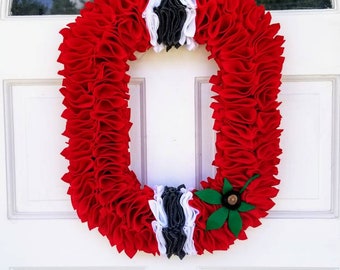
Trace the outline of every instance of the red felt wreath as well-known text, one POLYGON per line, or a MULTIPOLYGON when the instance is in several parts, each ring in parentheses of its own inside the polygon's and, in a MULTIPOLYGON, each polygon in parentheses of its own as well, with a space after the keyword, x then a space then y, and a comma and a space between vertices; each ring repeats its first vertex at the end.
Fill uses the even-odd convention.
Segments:
MULTIPOLYGON (((134 52, 144 52, 150 48, 149 34, 142 16, 148 0, 96 0, 87 3, 76 20, 60 32, 64 39, 59 48, 61 52, 58 61, 64 65, 64 69, 58 73, 64 77, 61 90, 66 108, 62 115, 67 121, 64 135, 69 138, 68 147, 61 153, 69 162, 68 171, 62 179, 69 184, 69 191, 73 206, 82 222, 87 222, 90 229, 98 227, 100 233, 108 238, 112 246, 116 245, 119 252, 124 250, 131 258, 138 250, 158 255, 157 242, 150 222, 155 219, 147 204, 155 194, 149 186, 142 187, 135 174, 129 168, 130 163, 129 142, 130 117, 127 61, 136 59, 134 52)), ((224 178, 228 178, 234 187, 241 188, 249 178, 256 174, 261 176, 242 193, 244 199, 257 208, 248 212, 241 213, 243 224, 238 239, 246 239, 245 231, 249 226, 256 227, 260 225, 259 218, 265 217, 274 204, 272 200, 279 191, 274 187, 280 182, 276 177, 280 154, 279 139, 281 131, 279 127, 281 117, 278 108, 279 104, 276 100, 279 90, 283 60, 283 37, 277 35, 279 24, 271 24, 271 15, 252 0, 197 0, 196 33, 194 39, 199 44, 204 44, 219 67, 217 74, 211 77, 212 89, 216 94, 212 103, 214 123, 216 134, 216 154, 213 164, 217 169, 215 177, 202 182, 202 187, 221 191, 224 178)), ((200 212, 195 222, 194 241, 198 255, 206 251, 226 250, 236 239, 227 226, 214 230, 206 231, 206 219, 217 208, 195 197, 189 203, 200 212)))

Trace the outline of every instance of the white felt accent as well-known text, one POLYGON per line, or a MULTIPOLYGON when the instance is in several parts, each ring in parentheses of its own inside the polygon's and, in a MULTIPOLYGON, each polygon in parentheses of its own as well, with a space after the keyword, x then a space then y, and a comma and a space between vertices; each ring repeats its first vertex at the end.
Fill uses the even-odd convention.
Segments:
POLYGON ((190 8, 194 8, 195 9, 197 5, 196 4, 196 0, 180 0, 181 3, 186 6, 190 8))
POLYGON ((162 186, 157 186, 155 190, 154 191, 154 200, 149 200, 149 206, 155 218, 155 219, 151 224, 155 234, 157 241, 160 254, 165 255, 166 253, 166 242, 162 233, 162 229, 168 226, 168 221, 167 216, 164 210, 162 195, 164 191, 164 187, 162 186))
POLYGON ((190 206, 189 203, 193 196, 192 192, 189 191, 182 187, 181 192, 183 193, 180 199, 180 203, 184 212, 185 216, 185 224, 183 228, 183 230, 187 237, 186 241, 183 248, 184 252, 189 255, 196 255, 197 253, 196 249, 195 249, 193 237, 195 225, 195 221, 198 214, 199 214, 199 210, 196 209, 190 206))
POLYGON ((157 42, 158 36, 157 32, 159 25, 159 19, 157 15, 154 11, 154 7, 158 7, 160 5, 161 1, 162 0, 149 0, 148 4, 142 15, 146 22, 146 25, 149 31, 150 39, 150 43, 153 47, 156 52, 159 52, 161 51, 166 47, 162 44, 158 44, 157 42))
POLYGON ((194 37, 196 29, 195 19, 196 15, 196 1, 194 0, 181 0, 181 3, 186 6, 186 12, 187 16, 181 32, 181 37, 179 41, 180 44, 182 45, 186 44, 186 48, 189 50, 193 50, 197 47, 197 43, 194 41, 194 37))
MULTIPOLYGON (((164 191, 164 186, 157 186, 154 191, 154 200, 148 200, 149 206, 155 218, 155 219, 151 224, 156 237, 160 254, 165 255, 166 253, 166 242, 162 233, 162 229, 168 227, 168 219, 164 209, 162 195, 164 191)), ((197 253, 194 244, 193 236, 195 227, 195 222, 196 218, 200 211, 190 206, 189 203, 193 196, 193 193, 188 190, 184 188, 181 188, 182 195, 180 199, 180 203, 182 207, 185 217, 185 222, 183 230, 187 237, 183 248, 184 252, 188 255, 196 255, 197 253)))
MULTIPOLYGON (((195 19, 196 15, 196 0, 180 0, 182 4, 186 6, 186 10, 187 16, 186 20, 181 31, 181 36, 179 42, 181 45, 185 45, 188 50, 192 50, 196 48, 198 44, 194 41, 194 37, 196 29, 195 19)), ((152 45, 155 52, 160 52, 165 48, 164 44, 158 44, 157 42, 158 36, 157 32, 159 25, 159 19, 157 15, 154 11, 154 7, 158 7, 162 0, 149 0, 148 4, 142 15, 146 22, 146 25, 148 29, 150 37, 150 44, 152 45)))

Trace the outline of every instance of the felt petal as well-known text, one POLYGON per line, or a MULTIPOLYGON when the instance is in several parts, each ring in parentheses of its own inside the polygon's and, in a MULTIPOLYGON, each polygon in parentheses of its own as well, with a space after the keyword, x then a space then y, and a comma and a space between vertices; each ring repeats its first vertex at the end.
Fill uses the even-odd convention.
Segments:
POLYGON ((228 180, 227 178, 224 178, 223 193, 224 194, 225 194, 233 189, 232 185, 231 184, 228 180))
POLYGON ((210 204, 221 204, 222 196, 220 193, 213 189, 203 189, 205 190, 201 190, 194 193, 203 201, 210 204))
POLYGON ((222 207, 220 208, 211 214, 207 221, 206 230, 212 230, 221 228, 226 221, 228 217, 229 213, 230 210, 224 207, 222 207))
POLYGON ((228 222, 228 226, 230 230, 234 235, 235 237, 239 237, 238 236, 242 228, 242 220, 240 215, 238 211, 236 210, 230 210, 228 222))
POLYGON ((241 202, 241 204, 239 208, 238 209, 239 212, 245 212, 255 209, 255 206, 252 205, 245 202, 241 202))

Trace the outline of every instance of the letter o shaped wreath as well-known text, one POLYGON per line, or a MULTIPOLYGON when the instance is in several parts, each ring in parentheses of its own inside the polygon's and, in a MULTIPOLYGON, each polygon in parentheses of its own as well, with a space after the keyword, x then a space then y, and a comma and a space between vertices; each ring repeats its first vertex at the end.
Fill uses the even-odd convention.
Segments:
POLYGON ((277 167, 281 150, 279 144, 281 116, 278 107, 277 97, 281 83, 281 71, 283 63, 283 37, 278 35, 279 24, 271 24, 271 15, 252 0, 154 0, 97 0, 86 3, 77 19, 61 31, 63 38, 58 61, 64 65, 64 69, 58 73, 64 77, 61 92, 64 97, 63 103, 66 108, 62 115, 67 120, 64 134, 68 139, 68 145, 61 154, 69 161, 68 171, 62 179, 69 184, 68 193, 81 221, 88 223, 89 230, 98 227, 99 232, 108 238, 112 246, 132 257, 139 251, 155 254, 176 255, 182 258, 186 255, 201 254, 205 251, 226 250, 237 239, 246 240, 245 229, 260 226, 260 218, 265 217, 274 204, 273 199, 278 193, 277 167), (134 52, 144 52, 150 48, 152 43, 156 51, 182 45, 193 48, 198 44, 204 44, 219 68, 217 74, 211 76, 212 91, 216 93, 211 104, 216 134, 216 153, 212 165, 216 167, 216 175, 201 182, 201 190, 187 190, 184 185, 177 187, 159 186, 154 189, 141 185, 134 172, 129 169, 130 162, 129 143, 130 116, 127 61, 136 59, 134 52))

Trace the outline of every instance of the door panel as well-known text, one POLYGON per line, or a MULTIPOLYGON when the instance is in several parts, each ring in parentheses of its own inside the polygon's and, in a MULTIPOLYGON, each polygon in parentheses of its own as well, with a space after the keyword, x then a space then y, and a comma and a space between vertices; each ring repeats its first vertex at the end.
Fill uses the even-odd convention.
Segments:
MULTIPOLYGON (((58 33, 66 24, 74 20, 75 16, 8 16, 8 2, 3 0, 1 4, 0 31, 1 35, 0 66, 1 93, 0 102, 4 108, 0 113, 1 124, 0 141, 0 269, 24 270, 28 269, 47 270, 63 269, 90 270, 96 269, 151 270, 161 264, 163 269, 210 270, 255 270, 264 268, 268 270, 340 270, 339 171, 339 133, 340 27, 339 1, 335 3, 335 9, 313 10, 272 11, 273 21, 282 23, 280 34, 286 36, 282 91, 280 95, 283 133, 281 139, 282 152, 280 167, 280 192, 275 201, 276 205, 259 228, 247 230, 249 240, 236 242, 228 251, 194 257, 186 257, 182 262, 177 258, 170 259, 139 253, 131 260, 125 254, 120 254, 95 230, 91 231, 76 218, 67 195, 67 185, 60 180, 67 167, 67 162, 58 154, 65 146, 66 138, 60 135, 65 125, 64 120, 59 117, 63 109, 59 88, 62 79, 55 74, 62 68, 56 61, 61 37, 58 33)), ((214 154, 214 140, 210 104, 212 95, 208 79, 216 70, 215 62, 207 60, 207 52, 201 47, 191 53, 182 48, 157 54, 150 50, 131 63, 130 73, 132 77, 130 84, 133 127, 131 133, 132 167, 141 181, 150 185, 170 183, 174 186, 184 183, 189 187, 198 186, 198 181, 214 174, 214 169, 211 165, 214 154)))
MULTIPOLYGON (((42 0, 13 0, 8 6, 6 14, 10 14, 12 16, 17 16, 28 15, 32 16, 37 15, 44 15, 69 14, 78 14, 80 9, 84 6, 84 0, 78 0, 74 1, 70 0, 54 0, 50 1, 42 0)), ((332 0, 288 0, 256 0, 257 3, 265 6, 269 10, 277 10, 300 9, 327 9, 331 8, 335 5, 332 0)))

